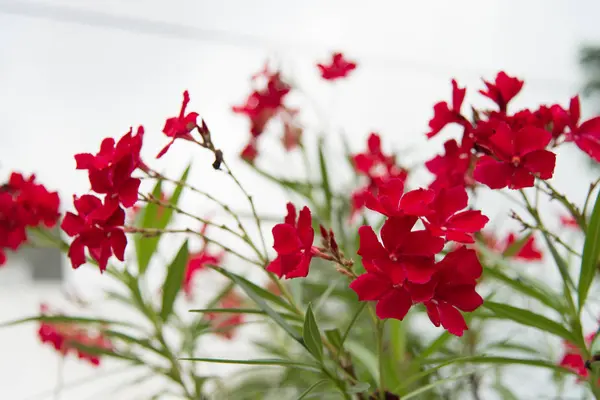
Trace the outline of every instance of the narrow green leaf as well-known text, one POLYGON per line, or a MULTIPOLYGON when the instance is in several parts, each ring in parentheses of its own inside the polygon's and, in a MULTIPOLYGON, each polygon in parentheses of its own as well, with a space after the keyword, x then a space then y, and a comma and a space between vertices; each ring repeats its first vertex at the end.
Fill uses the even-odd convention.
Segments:
MULTIPOLYGON (((161 207, 153 203, 148 203, 141 212, 141 228, 150 228, 163 229, 167 227, 173 215, 173 209, 165 207, 161 207)), ((144 237, 140 235, 136 235, 136 248, 138 263, 139 273, 144 274, 158 246, 160 235, 148 237, 144 237)), ((184 187, 183 185, 178 185, 169 200, 170 205, 177 206, 184 187)), ((152 196, 157 199, 160 199, 162 194, 162 181, 158 180, 152 192, 152 196)), ((179 179, 179 182, 186 183, 192 165, 188 165, 179 179)))
POLYGON ((319 162, 321 177, 322 188, 324 193, 325 199, 325 213, 326 219, 328 222, 331 218, 332 208, 332 201, 333 197, 330 185, 328 172, 327 165, 324 153, 325 142, 322 136, 319 140, 318 149, 319 162))
POLYGON ((401 397, 403 400, 407 400, 413 398, 422 394, 428 391, 432 390, 441 385, 447 383, 463 378, 467 377, 473 374, 473 372, 468 372, 464 373, 458 374, 448 378, 435 380, 435 381, 431 383, 421 387, 401 397))
POLYGON ((312 385, 303 392, 297 399, 297 400, 301 400, 306 398, 312 391, 320 385, 328 381, 326 380, 320 380, 312 385))
POLYGON ((188 244, 187 239, 183 244, 168 268, 167 275, 162 289, 163 291, 162 306, 160 315, 163 321, 167 321, 172 312, 174 303, 178 293, 180 290, 183 282, 185 270, 189 256, 188 244))
POLYGON ((223 359, 201 358, 181 358, 179 360, 189 361, 215 363, 230 364, 253 365, 274 366, 295 367, 312 371, 321 372, 321 369, 315 365, 283 359, 253 359, 249 360, 233 359, 223 359))
POLYGON ((342 347, 349 334, 351 330, 351 329, 358 319, 360 315, 366 306, 368 302, 361 302, 358 308, 348 326, 344 332, 342 336, 340 344, 340 348, 342 347))
POLYGON ((347 391, 348 394, 352 394, 363 393, 370 389, 370 384, 367 382, 358 382, 358 383, 349 388, 347 391))
POLYGON ((298 332, 294 329, 282 318, 280 314, 271 308, 264 300, 264 296, 267 292, 271 296, 278 298, 271 293, 261 288, 257 291, 258 286, 251 283, 238 275, 216 266, 212 266, 212 268, 236 283, 257 305, 257 306, 267 314, 282 328, 293 338, 302 344, 302 339, 298 332))
POLYGON ((430 356, 434 354, 439 350, 443 348, 443 346, 453 337, 448 331, 444 331, 439 334, 437 338, 432 341, 426 348, 421 351, 415 360, 415 364, 416 363, 420 364, 430 356))
POLYGON ((550 237, 542 231, 546 243, 555 262, 557 266, 562 279, 565 284, 565 296, 570 296, 570 292, 566 293, 569 288, 575 290, 575 285, 569 273, 569 269, 567 264, 554 245, 550 237))
POLYGON ((392 349, 393 356, 396 363, 400 363, 404 360, 406 356, 407 336, 407 332, 405 323, 406 319, 403 321, 392 319, 388 322, 389 329, 390 341, 392 349))
POLYGON ((584 305, 599 263, 600 257, 600 192, 599 192, 594 206, 589 224, 587 229, 581 264, 578 288, 578 302, 580 313, 584 305))
MULTIPOLYGON (((267 313, 260 309, 244 308, 207 308, 203 309, 192 309, 188 312, 201 313, 221 313, 244 314, 248 314, 267 315, 267 313)), ((299 315, 284 313, 279 314, 284 318, 293 320, 302 321, 302 319, 299 315)))
POLYGON ((95 346, 87 345, 82 343, 76 342, 70 342, 69 345, 74 347, 79 350, 83 352, 91 355, 112 357, 133 362, 137 364, 142 364, 143 362, 134 356, 120 353, 113 349, 95 346))
POLYGON ((509 258, 517 254, 523 247, 532 235, 533 231, 531 231, 521 238, 517 240, 507 247, 507 249, 501 254, 505 258, 509 258))
POLYGON ((538 283, 527 278, 511 278, 497 268, 484 267, 484 275, 491 277, 507 285, 525 295, 533 298, 561 313, 566 312, 566 306, 562 303, 560 295, 552 292, 550 288, 545 288, 538 283))
POLYGON ((462 363, 487 364, 506 365, 523 365, 548 369, 561 373, 568 374, 577 375, 577 372, 560 366, 555 362, 539 359, 517 358, 480 355, 482 356, 474 356, 464 357, 457 359, 430 359, 426 360, 426 363, 441 363, 453 360, 453 363, 459 364, 462 363))
POLYGON ((247 165, 256 172, 266 178, 278 184, 299 194, 309 200, 312 200, 311 195, 312 185, 308 183, 298 181, 294 181, 281 178, 279 178, 255 166, 254 164, 248 163, 247 165))
POLYGON ((378 359, 376 355, 362 344, 358 342, 350 340, 346 340, 346 347, 353 357, 362 364, 369 373, 374 382, 378 382, 378 359))
POLYGON ((80 325, 89 324, 122 326, 135 328, 139 328, 138 326, 130 322, 113 320, 82 317, 78 317, 55 315, 49 316, 39 315, 41 316, 35 316, 23 318, 16 320, 0 323, 0 328, 14 326, 30 322, 42 322, 66 324, 76 324, 80 325))
POLYGON ((434 373, 442 368, 465 360, 471 357, 460 357, 462 358, 450 359, 416 374, 412 375, 408 377, 397 387, 391 392, 395 393, 399 393, 402 389, 410 387, 411 384, 420 380, 434 373))
POLYGON ((576 342, 575 336, 567 329, 558 323, 545 317, 530 311, 504 304, 489 301, 484 302, 483 306, 494 313, 497 318, 508 319, 523 325, 530 326, 555 335, 572 342, 576 342))
POLYGON ((513 392, 507 387, 499 382, 492 386, 494 389, 500 396, 502 400, 519 400, 513 392))
POLYGON ((312 305, 309 303, 304 322, 303 331, 303 340, 305 346, 312 355, 318 360, 322 362, 323 356, 323 344, 321 338, 320 332, 314 314, 312 310, 312 305))
POLYGON ((137 345, 141 347, 151 351, 164 357, 168 359, 169 356, 167 352, 152 345, 152 343, 147 339, 136 338, 132 336, 125 333, 112 330, 103 330, 102 333, 109 338, 113 338, 118 339, 128 344, 133 345, 137 345))
POLYGON ((335 328, 336 329, 325 330, 325 335, 326 337, 329 341, 336 349, 340 350, 342 346, 342 338, 339 329, 335 328))

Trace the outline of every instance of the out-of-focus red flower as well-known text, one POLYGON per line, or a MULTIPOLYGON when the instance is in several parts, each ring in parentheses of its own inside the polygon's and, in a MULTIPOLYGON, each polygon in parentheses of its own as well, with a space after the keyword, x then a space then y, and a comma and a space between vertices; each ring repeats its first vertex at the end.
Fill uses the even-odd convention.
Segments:
POLYGON ((417 189, 404 193, 404 181, 401 179, 391 179, 386 182, 382 183, 378 186, 378 191, 376 197, 371 193, 367 193, 366 204, 367 208, 380 213, 389 217, 394 216, 410 215, 415 216, 424 216, 431 212, 429 207, 435 196, 435 191, 427 189, 417 189))
POLYGON ((555 154, 545 149, 552 138, 551 134, 543 129, 532 127, 526 127, 518 131, 513 131, 506 123, 500 123, 495 133, 489 139, 489 149, 495 157, 485 155, 480 157, 474 171, 474 176, 477 181, 485 184, 492 189, 499 189, 507 186, 511 189, 519 189, 533 186, 535 176, 544 179, 550 179, 553 175, 555 164, 555 154))
POLYGON ((185 113, 190 100, 190 96, 187 90, 183 92, 183 99, 179 116, 175 117, 171 117, 167 119, 163 128, 163 133, 168 137, 172 138, 170 142, 158 153, 157 158, 161 158, 169 149, 176 139, 193 140, 190 132, 197 127, 198 112, 193 112, 185 113))
POLYGON ((580 226, 578 222, 570 215, 561 215, 560 218, 560 224, 564 227, 580 230, 580 226))
MULTIPOLYGON (((71 323, 53 323, 41 321, 38 331, 38 336, 41 342, 50 344, 63 356, 73 353, 77 354, 78 358, 87 361, 94 366, 100 366, 100 356, 96 354, 92 354, 82 350, 79 346, 84 346, 109 350, 113 348, 111 342, 100 332, 93 333, 85 328, 71 323)), ((47 315, 48 307, 42 303, 41 310, 43 315, 47 315)))
POLYGON ((292 121, 284 121, 284 133, 282 138, 282 142, 283 146, 286 151, 290 151, 296 148, 300 145, 303 132, 303 129, 292 121))
POLYGON ((140 180, 131 176, 140 164, 140 152, 144 134, 144 130, 141 125, 134 136, 131 128, 116 144, 113 138, 107 138, 102 141, 100 151, 95 155, 88 153, 75 154, 77 169, 87 170, 92 190, 97 193, 106 194, 108 198, 115 198, 126 207, 132 207, 137 200, 140 180))
POLYGON ((505 72, 502 71, 497 74, 494 84, 487 81, 483 81, 487 88, 486 90, 480 90, 479 92, 483 95, 489 98, 497 104, 501 112, 506 112, 508 104, 522 89, 524 82, 515 77, 508 76, 505 72))
POLYGON ((342 53, 337 52, 332 54, 332 59, 330 64, 317 64, 317 66, 320 71, 322 78, 326 80, 336 80, 340 78, 346 77, 349 73, 355 69, 357 65, 356 63, 345 59, 342 53))
POLYGON ((446 255, 436 266, 437 270, 432 280, 435 284, 435 289, 432 296, 428 299, 431 285, 413 285, 408 289, 414 299, 417 294, 425 294, 423 299, 431 322, 436 326, 442 325, 448 332, 457 336, 462 336, 463 332, 468 329, 465 321, 459 310, 466 312, 472 312, 483 304, 483 299, 476 291, 477 279, 482 275, 482 268, 475 251, 462 246, 446 255))
POLYGON ((116 200, 107 198, 104 202, 92 195, 84 195, 80 197, 74 196, 74 204, 77 214, 68 212, 62 222, 61 227, 70 237, 75 237, 75 240, 71 243, 68 255, 75 269, 86 262, 85 248, 87 248, 92 258, 97 261, 101 272, 105 270, 109 258, 114 254, 119 260, 123 261, 127 240, 123 228, 125 217, 125 213, 116 200))
MULTIPOLYGON (((563 341, 564 350, 564 354, 558 364, 563 367, 571 370, 575 372, 579 375, 578 381, 580 382, 584 380, 589 377, 589 372, 585 365, 585 361, 582 356, 581 351, 576 345, 567 341, 563 341)), ((585 337, 586 346, 590 346, 594 339, 596 334, 593 333, 585 337)))
MULTIPOLYGON (((213 253, 207 248, 208 242, 204 241, 200 250, 194 253, 190 253, 185 271, 183 285, 183 289, 188 299, 191 299, 193 294, 193 280, 198 271, 204 270, 207 265, 213 265, 218 266, 222 263, 225 256, 225 252, 213 253)), ((208 225, 204 225, 201 229, 201 233, 204 237, 206 233, 208 225)))
POLYGON ((456 186, 472 186, 474 183, 471 166, 473 158, 470 152, 470 148, 465 148, 457 143, 456 140, 452 139, 444 143, 445 154, 438 155, 424 164, 430 172, 435 175, 435 180, 431 183, 429 187, 434 190, 438 190, 442 188, 448 188, 456 186))
POLYGON ((598 162, 600 162, 600 117, 596 117, 588 120, 582 123, 579 123, 580 117, 580 106, 579 97, 575 96, 570 100, 569 115, 570 119, 569 124, 570 131, 567 135, 567 140, 574 141, 578 147, 592 158, 598 162))
POLYGON ((474 243, 473 234, 481 230, 490 219, 477 210, 469 210, 461 211, 468 206, 468 196, 464 187, 458 186, 453 188, 447 189, 443 188, 438 191, 430 205, 431 212, 426 215, 424 222, 427 229, 435 235, 439 236, 443 236, 447 239, 461 243, 474 243))
POLYGON ((470 124, 466 118, 461 113, 461 108, 466 92, 466 88, 459 88, 457 82, 453 78, 452 83, 452 103, 450 108, 447 102, 443 101, 434 105, 434 116, 429 122, 430 131, 427 133, 427 137, 430 138, 436 135, 447 125, 451 123, 457 123, 461 125, 466 129, 470 129, 470 124))
MULTIPOLYGON (((235 328, 244 322, 244 318, 243 314, 235 313, 207 313, 206 318, 211 321, 211 325, 215 331, 216 334, 226 339, 231 340, 234 336, 235 328)), ((231 291, 220 301, 219 306, 222 308, 240 308, 242 304, 242 299, 233 291, 231 291)))
POLYGON ((246 146, 242 150, 240 155, 242 159, 250 163, 253 163, 258 155, 258 151, 256 145, 256 141, 253 137, 246 146))
MULTIPOLYGON (((491 232, 482 232, 483 243, 491 250, 501 254, 506 252, 515 242, 519 240, 515 234, 511 232, 502 240, 498 240, 491 232)), ((543 258, 543 253, 537 246, 535 236, 531 235, 518 251, 509 257, 512 258, 519 259, 525 261, 541 261, 543 258)))
POLYGON ((281 277, 289 278, 304 277, 308 275, 310 262, 315 253, 312 248, 314 237, 314 231, 312 227, 312 219, 310 210, 306 206, 301 210, 296 222, 296 209, 292 203, 287 203, 287 215, 284 223, 275 225, 272 231, 274 239, 274 243, 273 247, 277 253, 277 257, 267 266, 267 270, 281 277))
POLYGON ((25 178, 19 173, 12 172, 8 182, 0 187, 0 267, 6 262, 5 249, 16 250, 27 241, 27 228, 40 226, 53 227, 59 218, 59 206, 60 200, 57 192, 50 192, 41 184, 35 183, 35 175, 25 178))
POLYGON ((367 199, 373 190, 368 187, 363 187, 356 190, 351 193, 351 199, 350 207, 351 205, 350 218, 350 222, 354 221, 356 217, 359 213, 366 205, 367 199))
POLYGON ((285 96, 290 92, 290 86, 282 80, 279 72, 273 73, 266 71, 267 83, 265 87, 261 89, 255 89, 248 97, 245 104, 232 107, 233 112, 243 114, 249 118, 251 123, 251 127, 250 131, 253 137, 259 136, 263 131, 268 122, 281 110, 285 96))

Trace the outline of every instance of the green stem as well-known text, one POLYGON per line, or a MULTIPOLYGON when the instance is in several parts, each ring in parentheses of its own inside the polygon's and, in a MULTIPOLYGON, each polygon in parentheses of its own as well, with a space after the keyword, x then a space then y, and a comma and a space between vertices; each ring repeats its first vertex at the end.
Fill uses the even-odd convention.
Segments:
POLYGON ((378 396, 380 400, 385 400, 385 392, 386 394, 384 378, 385 374, 384 351, 384 343, 383 337, 385 320, 380 320, 377 324, 377 336, 376 340, 377 342, 377 347, 379 366, 379 396, 378 396))

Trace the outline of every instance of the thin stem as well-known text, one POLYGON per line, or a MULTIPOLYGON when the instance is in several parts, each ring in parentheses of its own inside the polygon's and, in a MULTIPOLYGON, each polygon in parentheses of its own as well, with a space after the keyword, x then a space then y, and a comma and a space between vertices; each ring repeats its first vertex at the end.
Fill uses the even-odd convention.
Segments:
POLYGON ((596 181, 591 184, 588 193, 587 193, 582 212, 583 217, 586 218, 587 212, 587 208, 589 204, 590 198, 591 200, 591 195, 598 184, 600 184, 600 179, 599 177, 596 181))
POLYGON ((384 345, 383 340, 384 328, 385 320, 380 320, 377 324, 377 336, 376 334, 377 347, 379 366, 379 391, 378 396, 380 400, 385 400, 386 395, 384 377, 385 373, 384 352, 384 345))
POLYGON ((246 190, 237 178, 232 172, 231 169, 224 159, 222 163, 225 168, 226 168, 226 172, 234 181, 243 193, 249 202, 255 221, 261 241, 263 249, 265 262, 268 261, 268 254, 265 240, 262 232, 260 219, 259 217, 252 197, 246 190))
POLYGON ((553 197, 559 200, 568 209, 572 216, 578 223, 584 232, 587 230, 587 224, 583 215, 577 210, 576 206, 569 201, 564 194, 562 194, 555 189, 551 184, 544 180, 542 181, 551 193, 549 194, 553 197))
POLYGON ((547 235, 553 239, 559 244, 563 246, 566 250, 572 254, 581 258, 583 256, 576 251, 569 245, 562 240, 559 236, 549 231, 543 226, 539 225, 535 226, 525 222, 522 218, 515 214, 513 214, 513 218, 518 221, 526 228, 533 230, 538 230, 544 234, 547 235))

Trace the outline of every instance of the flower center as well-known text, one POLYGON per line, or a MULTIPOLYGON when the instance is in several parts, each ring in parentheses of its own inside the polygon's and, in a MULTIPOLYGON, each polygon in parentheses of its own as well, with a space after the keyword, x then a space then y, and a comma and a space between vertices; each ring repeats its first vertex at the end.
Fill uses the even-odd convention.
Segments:
POLYGON ((515 167, 519 166, 520 162, 521 162, 521 158, 518 156, 513 156, 511 160, 511 162, 515 167))

